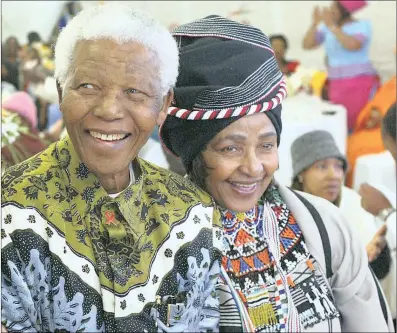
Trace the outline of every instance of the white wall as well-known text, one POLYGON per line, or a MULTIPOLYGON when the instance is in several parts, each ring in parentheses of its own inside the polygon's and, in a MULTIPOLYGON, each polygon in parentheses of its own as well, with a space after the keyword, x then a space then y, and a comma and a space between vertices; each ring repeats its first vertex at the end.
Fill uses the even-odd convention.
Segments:
MULTIPOLYGON (((243 6, 250 12, 238 18, 249 20, 251 24, 263 30, 266 34, 283 33, 288 37, 290 43, 289 58, 298 59, 307 67, 324 68, 324 54, 323 49, 308 52, 301 49, 301 41, 303 36, 311 21, 311 12, 316 5, 324 6, 329 4, 329 1, 267 1, 125 1, 138 8, 147 11, 163 24, 167 26, 172 23, 183 23, 212 14, 227 15, 243 6)), ((393 51, 396 44, 396 1, 381 1, 369 1, 369 5, 357 14, 357 18, 365 18, 372 21, 373 29, 373 37, 371 55, 374 63, 384 81, 396 73, 396 57, 393 51)), ((24 42, 27 31, 36 30, 42 34, 43 38, 47 38, 51 31, 65 1, 2 1, 3 30, 2 35, 3 40, 11 34, 15 35, 24 42)), ((81 1, 83 7, 93 5, 99 1, 81 1)))
POLYGON ((31 31, 37 31, 44 40, 46 40, 50 37, 52 30, 58 19, 66 1, 2 1, 2 43, 11 35, 16 36, 22 44, 27 43, 27 34, 31 31))

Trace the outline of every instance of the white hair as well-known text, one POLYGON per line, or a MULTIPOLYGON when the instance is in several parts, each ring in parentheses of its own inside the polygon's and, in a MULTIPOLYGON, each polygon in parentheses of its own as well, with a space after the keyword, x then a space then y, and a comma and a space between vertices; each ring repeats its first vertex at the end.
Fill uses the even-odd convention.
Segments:
POLYGON ((120 44, 131 42, 138 42, 154 52, 157 56, 159 64, 161 86, 163 95, 167 93, 175 84, 178 74, 179 61, 177 44, 168 30, 157 22, 147 14, 133 9, 130 5, 118 3, 109 3, 102 5, 94 5, 83 10, 76 15, 61 32, 57 40, 55 47, 55 71, 54 75, 63 90, 70 67, 73 62, 76 43, 83 40, 87 40, 110 39, 120 44))

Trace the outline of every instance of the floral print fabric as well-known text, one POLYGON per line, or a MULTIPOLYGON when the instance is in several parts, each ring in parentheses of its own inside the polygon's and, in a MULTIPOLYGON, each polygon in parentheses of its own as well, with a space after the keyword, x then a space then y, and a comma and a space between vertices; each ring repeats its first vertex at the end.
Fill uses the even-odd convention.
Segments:
POLYGON ((64 330, 72 332, 137 331, 169 331, 178 330, 203 331, 216 328, 219 322, 219 306, 215 289, 221 258, 218 249, 221 235, 218 217, 210 197, 195 187, 190 181, 138 159, 141 176, 115 199, 109 197, 96 178, 79 159, 69 139, 65 138, 38 155, 7 170, 2 179, 2 321, 9 331, 26 331, 54 332, 64 330))

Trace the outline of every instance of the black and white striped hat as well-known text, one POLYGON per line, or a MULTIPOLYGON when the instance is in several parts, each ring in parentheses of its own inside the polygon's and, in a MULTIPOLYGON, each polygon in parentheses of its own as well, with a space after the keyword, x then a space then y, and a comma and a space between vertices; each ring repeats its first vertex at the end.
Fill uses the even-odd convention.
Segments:
POLYGON ((174 99, 166 120, 160 129, 160 136, 163 143, 168 150, 181 158, 188 172, 190 169, 192 160, 202 151, 210 140, 219 132, 233 122, 243 116, 261 112, 266 112, 276 129, 278 136, 278 143, 281 132, 281 103, 286 95, 286 86, 270 45, 269 39, 259 29, 218 16, 211 16, 180 26, 174 30, 173 35, 179 45, 180 57, 180 65, 179 74, 174 92, 174 99))

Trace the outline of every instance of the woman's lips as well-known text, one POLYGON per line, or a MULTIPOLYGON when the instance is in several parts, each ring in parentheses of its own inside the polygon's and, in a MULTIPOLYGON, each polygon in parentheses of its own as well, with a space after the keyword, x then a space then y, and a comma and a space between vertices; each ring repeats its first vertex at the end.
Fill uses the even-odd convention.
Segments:
POLYGON ((245 183, 231 182, 229 182, 233 190, 240 194, 241 195, 247 195, 251 194, 255 192, 257 188, 257 182, 249 184, 245 183))

